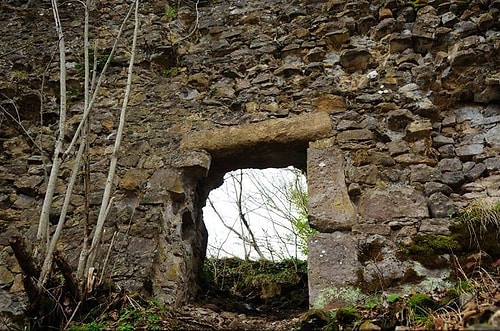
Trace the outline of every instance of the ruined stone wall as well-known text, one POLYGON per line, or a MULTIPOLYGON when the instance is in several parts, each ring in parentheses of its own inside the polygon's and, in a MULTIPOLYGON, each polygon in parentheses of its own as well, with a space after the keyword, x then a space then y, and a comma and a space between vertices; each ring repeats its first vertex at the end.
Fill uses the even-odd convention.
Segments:
MULTIPOLYGON (((138 60, 112 206, 106 226, 104 254, 116 232, 107 276, 133 291, 158 296, 167 302, 180 304, 194 294, 206 248, 207 233, 200 213, 209 191, 220 184, 225 171, 246 167, 283 167, 291 164, 308 172, 310 224, 321 232, 310 241, 310 305, 333 308, 365 293, 407 284, 417 287, 447 279, 449 256, 440 250, 439 268, 423 264, 410 254, 402 255, 398 248, 410 246, 417 235, 447 235, 451 229, 448 215, 478 199, 500 199, 500 69, 500 1, 265 1, 214 1, 196 9, 192 2, 184 2, 176 15, 167 14, 176 1, 142 2, 138 60)), ((50 62, 56 44, 49 5, 40 1, 2 3, 0 57, 2 105, 15 115, 15 101, 24 130, 4 113, 0 125, 0 255, 0 296, 3 310, 18 313, 23 278, 7 242, 10 236, 18 231, 32 240, 45 191, 45 177, 57 127, 58 87, 57 62, 50 62), (45 98, 38 98, 43 76, 45 98), (43 158, 28 135, 45 151, 43 158), (43 104, 42 126, 39 120, 43 104)), ((91 120, 91 222, 95 222, 116 130, 129 53, 124 39, 119 45, 91 120)), ((68 4, 61 11, 67 30, 70 112, 68 130, 73 131, 83 108, 81 92, 82 37, 78 29, 83 18, 68 4)), ((98 38, 103 57, 109 49, 127 4, 97 3, 92 12, 92 38, 98 38)), ((80 187, 75 193, 61 247, 76 264, 83 220, 85 191, 80 187)), ((52 219, 57 219, 71 163, 66 163, 61 174, 52 219)), ((131 37, 132 26, 125 29, 125 37, 131 37)))

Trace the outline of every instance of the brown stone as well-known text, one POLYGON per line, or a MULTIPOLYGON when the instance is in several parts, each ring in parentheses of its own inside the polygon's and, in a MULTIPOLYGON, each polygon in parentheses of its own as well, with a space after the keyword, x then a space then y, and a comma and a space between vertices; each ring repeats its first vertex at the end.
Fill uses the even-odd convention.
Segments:
POLYGON ((330 113, 342 112, 346 110, 346 105, 344 97, 338 95, 327 94, 314 98, 312 102, 315 108, 319 111, 330 113))
POLYGON ((149 177, 148 171, 143 169, 137 169, 133 168, 128 170, 120 181, 120 188, 130 191, 140 190, 143 189, 149 177))
POLYGON ((226 152, 253 146, 263 143, 276 143, 283 144, 296 141, 313 141, 332 134, 332 122, 328 114, 321 112, 308 113, 285 119, 274 119, 258 123, 254 123, 237 126, 204 131, 193 132, 183 138, 180 145, 181 150, 204 150, 218 154, 223 154, 226 152))

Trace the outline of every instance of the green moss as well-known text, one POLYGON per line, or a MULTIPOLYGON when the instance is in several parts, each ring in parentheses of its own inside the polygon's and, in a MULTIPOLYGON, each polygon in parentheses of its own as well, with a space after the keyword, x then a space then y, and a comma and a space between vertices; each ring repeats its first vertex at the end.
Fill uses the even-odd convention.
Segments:
POLYGON ((441 268, 450 263, 443 255, 458 252, 462 250, 462 246, 460 244, 454 237, 450 236, 430 234, 431 235, 419 235, 415 236, 410 245, 399 247, 398 256, 401 260, 410 259, 420 262, 424 266, 431 269, 441 268))
POLYGON ((357 303, 365 301, 367 297, 361 290, 359 287, 347 286, 337 287, 334 286, 322 289, 320 293, 313 304, 313 308, 323 308, 327 306, 332 303, 337 303, 338 306, 352 305, 356 305, 357 303))

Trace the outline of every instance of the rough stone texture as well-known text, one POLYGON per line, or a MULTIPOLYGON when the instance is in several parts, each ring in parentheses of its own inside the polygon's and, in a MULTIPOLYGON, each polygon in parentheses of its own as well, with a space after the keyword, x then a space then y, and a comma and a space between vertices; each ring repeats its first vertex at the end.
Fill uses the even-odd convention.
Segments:
POLYGON ((354 290, 357 279, 356 271, 360 269, 360 265, 357 259, 357 239, 348 233, 338 231, 331 233, 320 233, 315 235, 310 238, 308 247, 309 251, 308 260, 309 270, 309 296, 312 307, 323 307, 331 309, 341 307, 347 305, 356 301, 356 291, 354 290))
POLYGON ((340 149, 333 147, 319 148, 313 145, 308 149, 307 158, 308 188, 308 208, 310 225, 321 232, 331 232, 341 230, 349 230, 356 221, 356 213, 348 195, 344 172, 344 159, 340 149))
POLYGON ((367 191, 361 196, 358 210, 361 218, 365 220, 371 220, 379 222, 385 222, 392 219, 405 217, 412 218, 428 218, 429 214, 425 197, 418 191, 411 187, 395 186, 380 188, 374 188, 367 191))
MULTIPOLYGON (((499 199, 500 109, 498 105, 500 77, 500 26, 498 1, 430 2, 420 8, 395 2, 289 1, 206 1, 197 14, 189 2, 180 2, 179 15, 169 18, 164 12, 171 2, 141 1, 141 26, 127 124, 118 163, 113 202, 106 225, 105 252, 115 229, 119 233, 110 257, 113 267, 108 276, 128 290, 156 296, 171 304, 183 304, 197 290, 207 235, 200 211, 210 190, 221 184, 225 171, 249 167, 310 167, 307 180, 313 192, 311 222, 323 231, 345 231, 320 234, 310 246, 311 306, 326 292, 336 305, 354 296, 355 274, 363 268, 358 259, 358 238, 383 242, 386 257, 380 267, 387 268, 387 278, 401 279, 394 251, 419 233, 447 233, 447 226, 441 217, 453 209, 450 200, 462 208, 476 199, 499 199), (322 258, 334 257, 331 265, 322 258), (347 268, 337 268, 340 260, 347 268)), ((58 122, 59 103, 58 60, 50 61, 57 44, 49 1, 3 1, 0 6, 0 83, 0 244, 3 286, 0 290, 0 311, 19 311, 25 297, 19 289, 21 273, 8 246, 8 236, 19 231, 31 241, 46 187, 45 172, 50 165, 58 122), (45 98, 38 98, 43 76, 45 98), (19 118, 22 127, 11 118, 19 118), (42 124, 39 112, 43 105, 42 124)), ((131 27, 127 26, 108 70, 90 120, 91 220, 96 220, 119 119, 121 91, 125 85, 131 27)), ((70 3, 60 6, 66 35, 68 79, 68 138, 74 130, 83 110, 81 12, 70 3)), ((91 34, 108 53, 119 25, 130 4, 119 0, 112 2, 96 2, 91 14, 91 34)), ((74 262, 82 240, 84 189, 76 187, 61 247, 67 252, 74 262)), ((71 157, 63 164, 58 181, 52 217, 57 217, 72 165, 71 157)), ((399 263, 426 277, 436 277, 410 260, 399 263)), ((365 274, 366 290, 375 276, 371 271, 365 274)))

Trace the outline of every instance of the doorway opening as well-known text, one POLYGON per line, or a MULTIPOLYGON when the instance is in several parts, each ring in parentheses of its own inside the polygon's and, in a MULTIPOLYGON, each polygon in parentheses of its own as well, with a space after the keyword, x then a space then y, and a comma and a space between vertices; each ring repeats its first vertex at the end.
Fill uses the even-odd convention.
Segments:
POLYGON ((239 169, 225 174, 223 184, 210 192, 207 202, 203 210, 203 217, 208 233, 207 257, 216 259, 232 257, 248 260, 267 260, 276 262, 288 259, 307 260, 307 240, 313 231, 309 226, 307 216, 307 187, 306 178, 301 170, 291 166, 286 168, 246 169, 239 169))

